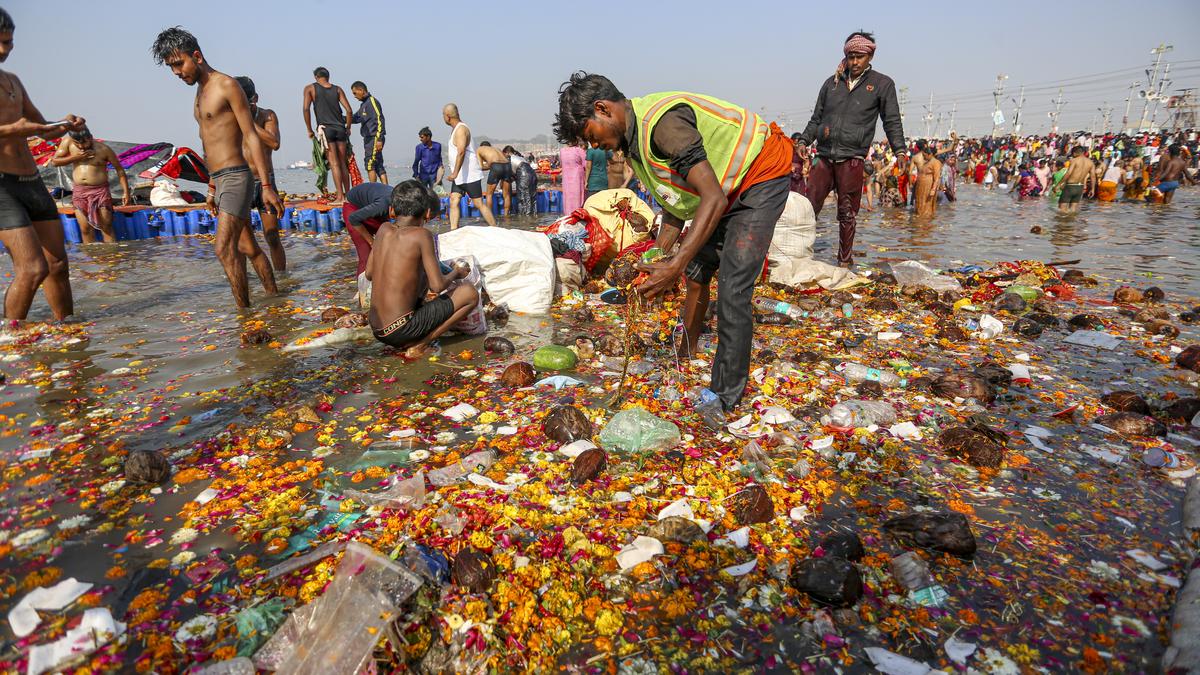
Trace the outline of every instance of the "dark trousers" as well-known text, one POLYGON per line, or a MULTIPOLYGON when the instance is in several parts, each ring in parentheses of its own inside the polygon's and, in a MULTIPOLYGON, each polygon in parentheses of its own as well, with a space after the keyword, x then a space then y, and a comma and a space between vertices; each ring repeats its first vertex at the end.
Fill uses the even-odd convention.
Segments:
POLYGON ((853 247, 856 230, 856 217, 860 207, 864 178, 864 161, 856 158, 835 162, 821 156, 811 169, 807 182, 807 196, 813 207, 815 216, 819 214, 826 198, 831 190, 835 190, 838 196, 837 203, 837 216, 839 224, 839 241, 838 262, 843 263, 851 262, 853 255, 853 247))
POLYGON ((748 381, 754 326, 751 302, 755 284, 761 274, 776 224, 784 209, 789 191, 789 177, 785 176, 754 185, 738 196, 719 222, 709 240, 688 265, 684 273, 693 282, 708 284, 719 267, 717 309, 717 349, 713 363, 710 390, 720 398, 726 411, 732 410, 742 398, 748 381))

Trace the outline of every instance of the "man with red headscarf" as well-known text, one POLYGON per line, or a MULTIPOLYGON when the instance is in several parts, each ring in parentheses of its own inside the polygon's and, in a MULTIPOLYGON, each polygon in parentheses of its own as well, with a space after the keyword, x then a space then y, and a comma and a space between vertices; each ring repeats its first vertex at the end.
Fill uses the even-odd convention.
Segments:
POLYGON ((829 191, 836 191, 838 198, 839 241, 838 261, 841 266, 853 264, 853 246, 864 178, 864 161, 875 135, 876 121, 882 119, 884 130, 892 150, 898 156, 907 154, 895 85, 891 78, 872 69, 870 64, 877 47, 871 33, 859 31, 850 35, 843 46, 844 56, 833 74, 822 86, 811 118, 801 135, 801 145, 816 144, 818 158, 808 176, 806 194, 818 216, 829 191))

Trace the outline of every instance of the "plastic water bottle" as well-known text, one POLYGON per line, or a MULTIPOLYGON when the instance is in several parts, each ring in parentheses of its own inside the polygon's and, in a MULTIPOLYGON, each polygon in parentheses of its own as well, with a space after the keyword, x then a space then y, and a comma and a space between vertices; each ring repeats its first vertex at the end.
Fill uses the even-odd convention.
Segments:
POLYGON ((897 419, 895 410, 889 403, 881 401, 849 400, 837 404, 830 409, 828 416, 832 425, 845 428, 855 428, 894 423, 897 419))
POLYGON ((936 583, 926 563, 915 553, 910 551, 895 557, 891 561, 891 567, 894 578, 908 591, 910 600, 923 606, 941 606, 944 602, 948 595, 942 587, 936 583))
POLYGON ((796 321, 809 316, 809 313, 789 303, 762 296, 755 296, 752 301, 752 306, 764 312, 773 312, 785 315, 796 321))
POLYGON ((491 466, 497 459, 496 454, 490 450, 485 450, 470 455, 455 463, 430 472, 428 478, 431 484, 440 487, 452 484, 460 480, 468 474, 478 469, 484 470, 491 466))
POLYGON ((843 362, 835 368, 841 373, 848 383, 858 383, 864 381, 875 381, 886 387, 893 388, 906 386, 907 380, 891 372, 868 367, 862 364, 851 362, 843 362))

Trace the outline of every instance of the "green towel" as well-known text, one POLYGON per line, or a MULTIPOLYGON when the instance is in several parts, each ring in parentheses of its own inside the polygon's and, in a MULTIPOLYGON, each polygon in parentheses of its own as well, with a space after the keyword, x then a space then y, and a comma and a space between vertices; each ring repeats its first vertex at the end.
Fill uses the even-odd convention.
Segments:
POLYGON ((325 156, 318 138, 312 138, 312 160, 313 170, 316 174, 316 187, 322 193, 326 193, 326 188, 328 172, 328 167, 325 156))

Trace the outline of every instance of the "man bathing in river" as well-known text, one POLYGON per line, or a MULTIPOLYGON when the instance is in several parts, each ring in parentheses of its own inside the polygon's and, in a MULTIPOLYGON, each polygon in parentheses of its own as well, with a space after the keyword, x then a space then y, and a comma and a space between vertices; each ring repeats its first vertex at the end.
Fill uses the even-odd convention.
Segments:
POLYGON ((1170 204, 1175 192, 1183 181, 1187 181, 1193 184, 1196 182, 1186 173, 1187 162, 1182 158, 1180 145, 1176 144, 1169 148, 1168 157, 1160 162, 1157 177, 1157 183, 1153 188, 1163 195, 1163 204, 1170 204))
POLYGON ((57 166, 75 165, 72 171, 72 196, 82 241, 93 244, 96 240, 93 229, 101 231, 105 243, 117 242, 113 227, 113 207, 108 174, 108 165, 112 165, 117 174, 123 192, 122 206, 130 206, 131 194, 126 174, 117 157, 110 147, 94 138, 85 126, 82 130, 70 132, 59 145, 51 164, 57 166))
POLYGON ((448 274, 443 274, 435 252, 433 234, 423 226, 438 214, 441 200, 418 180, 407 180, 393 188, 389 209, 392 222, 381 226, 375 238, 366 270, 367 279, 372 280, 372 295, 368 319, 376 339, 392 347, 403 349, 405 358, 420 358, 426 354, 432 341, 464 318, 478 303, 478 291, 469 283, 455 283, 470 273, 469 265, 458 265, 448 274))
MULTIPOLYGON (((236 78, 249 103, 256 133, 262 144, 267 164, 265 168, 272 185, 276 184, 273 166, 273 152, 279 149, 281 141, 277 114, 272 110, 259 107, 256 88, 251 78, 243 75, 236 78)), ((259 210, 264 238, 267 243, 271 261, 275 271, 286 271, 286 257, 280 236, 278 215, 270 209, 266 208, 262 200, 262 182, 255 179, 255 196, 253 206, 259 210)), ((249 146, 244 141, 242 147, 244 156, 250 154, 249 146)))
MULTIPOLYGON (((61 320, 74 313, 63 231, 56 207, 40 176, 27 142, 28 137, 37 136, 48 140, 85 128, 85 120, 69 114, 62 122, 48 123, 30 99, 23 85, 16 75, 0 69, 0 240, 13 262, 12 280, 4 296, 4 317, 11 320, 25 320, 38 287, 42 287, 55 318, 61 320)), ((0 62, 4 62, 13 49, 14 21, 5 10, 0 9, 0 62)))
POLYGON ((272 183, 268 158, 256 129, 248 100, 235 79, 212 68, 202 52, 195 37, 180 27, 164 29, 158 36, 151 50, 156 62, 170 67, 173 73, 188 85, 199 85, 193 107, 211 177, 207 200, 210 209, 218 218, 215 246, 238 307, 250 306, 245 262, 249 258, 267 294, 276 294, 276 285, 270 263, 259 247, 250 226, 250 211, 254 196, 254 174, 257 173, 261 186, 263 205, 278 215, 283 213, 283 207, 272 183), (243 146, 249 151, 250 167, 243 146))
POLYGON ((1081 146, 1074 146, 1064 179, 1062 191, 1058 204, 1058 212, 1063 213, 1077 213, 1083 196, 1093 197, 1097 184, 1097 170, 1095 164, 1086 154, 1085 149, 1081 146))

